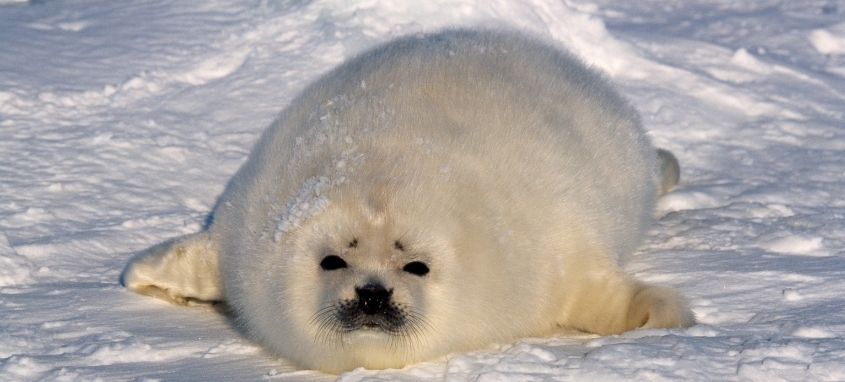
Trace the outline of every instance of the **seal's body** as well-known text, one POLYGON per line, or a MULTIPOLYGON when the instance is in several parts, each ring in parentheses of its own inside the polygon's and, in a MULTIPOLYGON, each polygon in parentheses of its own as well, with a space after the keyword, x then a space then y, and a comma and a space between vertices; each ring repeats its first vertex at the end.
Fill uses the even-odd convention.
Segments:
POLYGON ((399 39, 352 59, 305 89, 261 137, 245 165, 233 178, 213 211, 213 221, 205 231, 161 244, 136 256, 123 273, 128 288, 179 302, 224 300, 233 308, 239 327, 270 350, 305 367, 335 372, 357 367, 388 368, 521 337, 546 335, 564 326, 604 335, 643 327, 682 327, 694 322, 682 298, 669 289, 642 284, 624 275, 619 266, 620 257, 634 251, 648 227, 659 188, 672 186, 677 178, 665 180, 661 173, 677 174, 677 163, 667 151, 658 156, 641 127, 636 112, 600 77, 567 53, 516 33, 456 30, 399 39))

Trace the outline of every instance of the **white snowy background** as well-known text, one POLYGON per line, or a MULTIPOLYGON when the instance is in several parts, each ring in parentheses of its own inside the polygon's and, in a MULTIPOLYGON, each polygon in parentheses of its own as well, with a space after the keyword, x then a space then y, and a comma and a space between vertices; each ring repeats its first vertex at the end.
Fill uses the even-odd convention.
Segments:
POLYGON ((342 380, 475 380, 479 381, 544 380, 845 380, 845 1, 829 0, 611 0, 297 1, 0 1, 0 380, 294 380, 335 378, 312 371, 297 371, 241 337, 220 314, 207 307, 179 307, 130 293, 117 284, 125 261, 135 252, 167 238, 199 230, 206 214, 265 126, 309 81, 361 50, 400 35, 455 25, 507 26, 550 37, 607 75, 639 110, 656 145, 675 151, 683 166, 683 185, 660 202, 658 223, 625 268, 644 280, 673 286, 689 297, 700 324, 684 330, 648 330, 601 338, 586 335, 530 339, 395 370, 357 370, 338 376, 342 380))

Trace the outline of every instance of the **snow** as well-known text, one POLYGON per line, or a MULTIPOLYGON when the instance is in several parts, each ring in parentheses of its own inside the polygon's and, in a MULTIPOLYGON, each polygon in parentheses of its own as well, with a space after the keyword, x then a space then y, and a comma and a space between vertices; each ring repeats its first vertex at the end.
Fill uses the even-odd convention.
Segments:
POLYGON ((26 258, 17 254, 10 245, 6 236, 0 231, 0 287, 17 285, 31 282, 32 278, 32 265, 26 258))
POLYGON ((842 31, 845 30, 845 22, 831 27, 831 30, 823 29, 818 29, 811 32, 809 36, 809 39, 814 48, 819 52, 823 54, 831 54, 840 55, 845 53, 845 38, 842 37, 842 31))
MULTIPOLYGON (((0 2, 0 380, 293 380, 334 378, 312 371, 298 371, 240 336, 223 316, 210 307, 179 307, 128 292, 118 285, 119 272, 132 253, 168 238, 199 230, 216 197, 275 114, 311 80, 358 51, 396 36, 454 25, 510 26, 550 37, 607 75, 640 111, 655 143, 676 153, 682 165, 682 186, 659 202, 658 223, 625 267, 639 278, 675 287, 689 298, 700 324, 684 330, 644 330, 603 338, 575 333, 529 339, 394 370, 357 370, 338 376, 345 381, 476 380, 480 381, 545 380, 845 380, 845 100, 845 2, 838 0, 670 1, 525 0, 240 2, 159 0, 127 3, 102 0, 0 2)), ((302 203, 290 205, 306 213, 320 206, 317 190, 305 187, 302 203)))

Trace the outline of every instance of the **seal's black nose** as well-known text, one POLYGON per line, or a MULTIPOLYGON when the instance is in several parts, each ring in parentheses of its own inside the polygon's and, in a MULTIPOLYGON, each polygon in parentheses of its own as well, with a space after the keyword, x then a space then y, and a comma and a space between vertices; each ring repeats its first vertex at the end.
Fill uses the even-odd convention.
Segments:
POLYGON ((384 311, 388 307, 392 291, 388 291, 384 286, 378 283, 369 283, 361 287, 355 289, 358 297, 358 305, 362 312, 367 315, 373 315, 384 311))

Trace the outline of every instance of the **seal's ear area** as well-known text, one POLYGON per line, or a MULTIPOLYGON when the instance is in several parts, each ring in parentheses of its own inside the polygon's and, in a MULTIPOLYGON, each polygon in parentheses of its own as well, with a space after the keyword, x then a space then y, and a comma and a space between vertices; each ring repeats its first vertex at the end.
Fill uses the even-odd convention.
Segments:
POLYGON ((209 302, 221 301, 223 296, 218 267, 218 251, 208 232, 204 231, 170 240, 147 249, 132 258, 121 275, 121 282, 124 286, 137 293, 148 295, 184 305, 194 302, 209 302))

